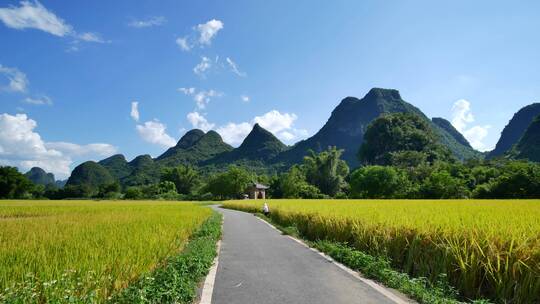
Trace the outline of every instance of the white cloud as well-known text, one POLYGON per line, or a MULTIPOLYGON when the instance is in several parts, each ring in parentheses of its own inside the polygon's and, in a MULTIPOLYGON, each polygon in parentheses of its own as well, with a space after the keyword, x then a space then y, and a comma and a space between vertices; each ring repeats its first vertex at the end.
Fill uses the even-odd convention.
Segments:
MULTIPOLYGON (((46 8, 38 1, 34 0, 35 1, 20 1, 20 7, 12 6, 0 8, 0 19, 7 27, 19 30, 30 29, 37 29, 59 37, 63 37, 70 36, 77 40, 81 40, 89 42, 104 43, 106 42, 97 33, 87 32, 79 34, 74 30, 72 26, 67 23, 62 19, 46 8)), ((79 49, 76 47, 72 47, 68 50, 75 51, 79 49)))
POLYGON ((250 97, 246 95, 241 95, 240 97, 242 101, 242 102, 246 103, 250 102, 250 97))
POLYGON ((61 152, 66 155, 74 157, 92 156, 105 157, 112 155, 117 152, 117 148, 109 144, 103 143, 95 143, 84 145, 80 145, 72 143, 66 142, 49 142, 45 143, 45 147, 49 149, 53 149, 61 152))
POLYGON ((205 117, 199 113, 197 112, 192 112, 187 114, 187 118, 193 127, 193 128, 197 128, 202 130, 206 132, 214 128, 215 124, 211 123, 209 123, 205 117))
POLYGON ((76 37, 84 41, 89 42, 102 43, 106 43, 108 42, 104 40, 99 33, 87 32, 84 33, 76 35, 78 36, 76 37))
POLYGON ((259 124, 262 127, 275 134, 281 131, 286 130, 292 129, 292 125, 297 118, 296 114, 283 113, 283 114, 276 110, 271 110, 273 111, 268 112, 261 116, 256 116, 253 120, 254 122, 259 124))
POLYGON ((464 99, 460 99, 453 104, 452 111, 452 125, 468 140, 472 147, 476 149, 481 151, 485 151, 490 150, 490 147, 487 147, 483 141, 487 137, 489 128, 491 128, 491 125, 480 126, 478 125, 467 128, 468 124, 473 123, 475 120, 474 116, 471 110, 470 102, 464 99))
POLYGON ((184 51, 189 51, 191 48, 191 46, 188 41, 188 37, 181 37, 176 39, 176 44, 184 51))
POLYGON ((70 167, 73 163, 73 159, 82 156, 88 157, 109 156, 115 153, 117 149, 111 145, 102 143, 85 145, 80 145, 64 142, 58 142, 48 143, 43 140, 39 134, 34 130, 37 126, 37 122, 29 118, 24 114, 20 114, 12 115, 5 113, 0 115, 0 164, 5 165, 15 166, 24 172, 35 166, 42 167, 45 171, 54 173, 57 178, 65 178, 69 176, 71 170, 70 167))
POLYGON ((199 40, 198 40, 201 45, 210 45, 212 40, 223 27, 223 22, 219 20, 213 19, 203 24, 199 24, 196 28, 199 33, 199 40))
POLYGON ((240 71, 238 66, 231 58, 227 57, 226 60, 231 69, 231 71, 241 77, 245 77, 246 75, 246 73, 240 71))
POLYGON ((198 92, 195 88, 191 87, 192 88, 179 88, 178 91, 179 91, 185 94, 185 95, 192 96, 194 101, 195 101, 198 109, 202 109, 206 108, 206 105, 210 102, 213 97, 219 97, 223 94, 219 92, 212 89, 207 91, 202 90, 198 92))
POLYGON ((47 9, 36 0, 35 2, 27 1, 20 1, 20 7, 11 6, 6 8, 0 8, 0 20, 7 26, 11 28, 21 30, 30 28, 44 31, 53 35, 62 37, 73 32, 73 28, 63 20, 47 9))
POLYGON ((0 76, 7 78, 8 84, 4 86, 0 86, 0 90, 3 90, 15 92, 26 92, 28 85, 28 81, 26 75, 22 72, 16 68, 7 67, 0 65, 0 76))
MULTIPOLYGON (((308 136, 307 130, 293 128, 294 122, 297 118, 296 114, 283 113, 283 114, 276 110, 273 110, 261 116, 257 116, 249 122, 242 122, 238 123, 230 122, 217 128, 216 130, 222 137, 224 141, 234 146, 239 145, 249 133, 253 127, 256 122, 262 127, 273 133, 277 137, 282 140, 289 143, 293 140, 308 136)), ((214 128, 215 124, 209 122, 204 116, 197 112, 193 112, 188 114, 187 118, 194 128, 198 128, 207 131, 214 128)))
POLYGON ((36 105, 52 105, 53 103, 51 99, 47 96, 43 95, 35 97, 27 97, 22 101, 25 103, 36 105))
POLYGON ((147 121, 141 125, 137 125, 136 129, 140 137, 147 142, 165 147, 170 147, 175 146, 176 142, 171 136, 166 133, 166 126, 155 119, 154 121, 147 121))
POLYGON ((253 127, 251 123, 245 122, 235 124, 237 123, 229 123, 223 126, 221 126, 216 130, 222 137, 224 141, 230 144, 235 146, 240 144, 249 133, 253 127))
POLYGON ((131 110, 130 114, 131 118, 138 122, 140 117, 138 107, 138 102, 135 101, 131 103, 131 110))
POLYGON ((155 16, 147 19, 141 20, 133 20, 132 22, 128 23, 128 26, 135 28, 145 28, 164 25, 163 24, 167 21, 165 17, 161 16, 155 16))
POLYGON ((207 57, 203 56, 202 58, 201 56, 201 62, 198 64, 193 68, 193 72, 197 75, 203 77, 205 76, 205 72, 209 69, 210 69, 212 65, 211 60, 207 57))

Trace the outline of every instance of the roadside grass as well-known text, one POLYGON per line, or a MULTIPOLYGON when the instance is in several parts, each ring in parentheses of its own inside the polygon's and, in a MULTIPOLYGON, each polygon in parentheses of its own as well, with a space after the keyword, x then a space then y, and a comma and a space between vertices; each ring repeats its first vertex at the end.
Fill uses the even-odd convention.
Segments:
POLYGON ((162 267, 159 267, 151 273, 143 276, 137 281, 110 299, 110 303, 192 303, 196 296, 196 289, 197 285, 207 274, 217 253, 216 248, 216 244, 221 236, 221 230, 222 216, 215 212, 202 226, 200 230, 195 233, 183 251, 178 255, 167 259, 162 267))
MULTIPOLYGON (((211 209, 185 202, 137 201, 0 201, 0 302, 9 303, 103 303, 140 279, 141 275, 164 267, 169 258, 187 250, 184 246, 205 221, 214 213, 211 209)), ((196 241, 191 248, 202 241, 196 241)))
MULTIPOLYGON (((391 268, 408 275, 412 280, 425 281, 428 287, 452 291, 449 295, 460 301, 471 301, 477 299, 486 299, 498 303, 538 303, 540 299, 540 212, 540 200, 353 200, 265 200, 270 207, 272 223, 287 227, 294 227, 304 239, 314 242, 323 241, 319 246, 335 255, 337 251, 342 252, 347 248, 386 261, 391 268), (327 246, 329 242, 337 246, 327 246)), ((261 211, 261 201, 224 201, 224 207, 256 213, 261 211)), ((424 303, 434 303, 431 299, 424 303)))

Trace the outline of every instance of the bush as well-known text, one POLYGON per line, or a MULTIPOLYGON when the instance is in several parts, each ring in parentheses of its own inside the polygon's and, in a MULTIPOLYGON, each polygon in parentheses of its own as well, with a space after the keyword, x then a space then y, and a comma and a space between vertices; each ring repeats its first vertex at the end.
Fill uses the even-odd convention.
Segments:
POLYGON ((353 198, 382 198, 386 199, 395 198, 401 198, 406 197, 411 190, 411 185, 404 171, 393 167, 375 166, 368 166, 356 170, 352 173, 350 183, 350 196, 353 198))

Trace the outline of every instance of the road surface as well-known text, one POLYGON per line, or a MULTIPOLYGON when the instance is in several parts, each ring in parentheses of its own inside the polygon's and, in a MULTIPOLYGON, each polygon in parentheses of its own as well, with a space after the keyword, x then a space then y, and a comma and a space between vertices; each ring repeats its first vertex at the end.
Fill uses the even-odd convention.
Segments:
POLYGON ((396 303, 371 287, 338 267, 317 253, 312 251, 277 231, 251 214, 225 209, 215 208, 224 215, 223 237, 212 297, 212 304, 254 304, 287 303, 301 304, 380 303, 396 303))

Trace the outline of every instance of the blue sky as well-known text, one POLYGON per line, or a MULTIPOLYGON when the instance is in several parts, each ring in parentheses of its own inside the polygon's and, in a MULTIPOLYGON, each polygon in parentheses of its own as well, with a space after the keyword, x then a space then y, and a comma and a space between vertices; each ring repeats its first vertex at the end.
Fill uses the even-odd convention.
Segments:
POLYGON ((431 117, 438 116, 451 120, 479 150, 488 150, 494 146, 502 129, 514 113, 523 106, 540 100, 539 1, 449 1, 443 5, 438 1, 95 1, 1 1, 0 11, 0 164, 18 166, 23 172, 36 164, 64 179, 75 165, 88 158, 97 160, 120 151, 130 159, 139 154, 159 155, 191 128, 215 129, 231 144, 238 145, 254 123, 258 122, 289 144, 314 134, 325 123, 334 107, 346 96, 363 97, 372 86, 399 89, 402 97, 418 107, 431 117))

